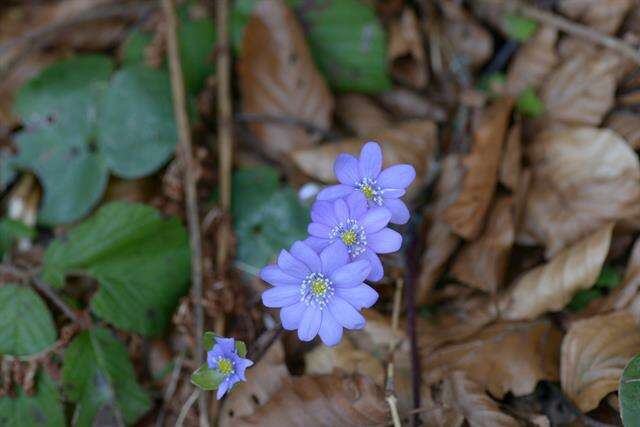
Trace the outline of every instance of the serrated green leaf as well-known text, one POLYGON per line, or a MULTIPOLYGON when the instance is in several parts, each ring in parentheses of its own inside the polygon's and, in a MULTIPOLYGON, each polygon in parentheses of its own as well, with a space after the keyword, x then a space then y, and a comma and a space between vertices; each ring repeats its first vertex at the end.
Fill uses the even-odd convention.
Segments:
POLYGON ((149 46, 153 39, 152 33, 145 32, 140 29, 133 29, 128 35, 122 45, 121 56, 122 63, 128 65, 143 63, 145 60, 145 49, 149 46))
POLYGON ((218 336, 214 333, 209 331, 204 333, 203 338, 203 348, 207 351, 211 350, 216 342, 215 338, 218 336))
POLYGON ((519 94, 517 101, 516 108, 520 113, 533 117, 537 117, 541 115, 544 111, 544 105, 540 99, 536 94, 532 87, 529 87, 519 94))
POLYGON ((102 328, 93 328, 77 335, 66 350, 62 371, 64 389, 70 400, 76 403, 77 426, 92 426, 96 415, 101 412, 108 411, 113 413, 111 419, 117 417, 119 413, 127 424, 132 424, 148 411, 151 403, 147 394, 135 380, 135 373, 128 357, 127 349, 109 330, 102 328))
POLYGON ((212 19, 204 18, 203 19, 182 21, 178 33, 178 38, 180 45, 180 55, 186 89, 193 94, 199 93, 203 88, 207 77, 215 72, 215 61, 213 53, 216 40, 216 34, 212 19))
POLYGON ((71 230, 66 239, 56 239, 45 252, 43 272, 44 279, 54 286, 62 286, 64 275, 71 271, 94 277, 100 285, 91 302, 91 306, 96 315, 122 329, 148 335, 157 335, 162 333, 169 322, 179 298, 187 292, 189 283, 190 261, 188 238, 185 228, 177 218, 163 219, 158 211, 145 205, 116 202, 104 206, 89 219, 71 230))
POLYGON ((31 238, 35 235, 35 231, 30 227, 20 221, 8 218, 0 218, 0 257, 5 252, 11 249, 15 240, 19 238, 31 238))
POLYGON ((247 349, 246 344, 242 341, 235 341, 235 345, 237 353, 240 357, 245 358, 247 353, 247 349))
POLYGON ((7 427, 64 427, 66 424, 63 408, 57 387, 48 374, 44 371, 40 371, 37 375, 34 394, 27 396, 21 386, 16 386, 16 395, 11 397, 7 396, 0 397, 0 426, 7 427))
POLYGON ((98 142, 104 154, 108 167, 118 176, 130 179, 145 176, 156 170, 166 162, 174 151, 177 136, 173 113, 170 83, 166 72, 149 68, 143 65, 133 65, 121 69, 115 74, 101 103, 98 131, 98 142))
POLYGON ((505 17, 506 31, 510 38, 522 42, 527 40, 534 35, 538 27, 537 21, 517 15, 508 15, 505 17))
POLYGON ((206 363, 201 366, 192 374, 191 378, 191 382, 195 385, 199 387, 204 390, 213 390, 217 389, 221 382, 224 380, 225 376, 219 372, 209 368, 206 363))
POLYGON ((640 425, 640 355, 636 355, 626 366, 622 374, 619 387, 620 413, 623 423, 625 427, 635 427, 640 425))
POLYGON ((38 295, 30 288, 13 284, 8 284, 0 287, 0 355, 24 356, 40 352, 55 342, 57 335, 49 309, 38 295))
POLYGON ((309 217, 308 209, 300 204, 292 188, 278 188, 277 173, 274 169, 265 167, 240 170, 233 175, 233 189, 232 210, 236 235, 238 239, 238 260, 254 267, 262 267, 282 248, 289 247, 294 241, 306 238, 306 230, 309 217))

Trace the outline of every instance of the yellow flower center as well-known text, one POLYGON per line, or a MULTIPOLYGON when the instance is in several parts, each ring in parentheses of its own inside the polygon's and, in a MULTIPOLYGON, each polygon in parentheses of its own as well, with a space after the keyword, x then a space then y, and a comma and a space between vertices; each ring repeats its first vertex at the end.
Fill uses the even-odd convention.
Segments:
POLYGON ((345 245, 350 246, 357 242, 357 238, 356 233, 352 230, 348 230, 341 235, 341 238, 345 245))
POLYGON ((319 297, 323 297, 326 293, 328 289, 328 284, 326 280, 318 279, 317 279, 312 282, 311 287, 311 292, 314 296, 319 297))
POLYGON ((230 359, 222 358, 218 361, 218 369, 221 374, 226 375, 233 373, 233 365, 230 359))
POLYGON ((361 190, 367 199, 370 200, 372 199, 374 195, 374 191, 372 187, 369 185, 364 184, 364 185, 361 186, 361 190))

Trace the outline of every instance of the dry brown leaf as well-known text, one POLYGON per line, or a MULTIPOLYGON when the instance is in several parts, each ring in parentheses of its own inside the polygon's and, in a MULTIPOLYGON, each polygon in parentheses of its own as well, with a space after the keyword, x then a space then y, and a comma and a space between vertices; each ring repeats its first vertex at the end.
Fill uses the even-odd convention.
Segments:
POLYGON ((611 311, 620 311, 628 307, 637 296, 640 288, 640 239, 637 239, 632 249, 623 279, 621 284, 617 287, 605 298, 598 302, 597 308, 598 312, 603 313, 611 311))
POLYGON ((515 282, 507 292, 500 297, 499 304, 501 317, 510 320, 533 319, 548 311, 557 311, 562 309, 572 298, 577 291, 591 287, 595 282, 600 272, 610 246, 613 224, 608 224, 590 236, 584 238, 572 246, 559 253, 550 261, 528 272, 515 282))
POLYGON ((513 201, 512 197, 502 196, 496 199, 493 206, 488 215, 487 225, 478 239, 472 242, 465 243, 455 260, 449 273, 461 282, 486 292, 493 294, 502 286, 508 266, 508 262, 515 235, 513 212, 513 201))
POLYGON ((621 65, 622 61, 616 56, 604 51, 599 51, 592 55, 577 52, 564 60, 546 79, 540 91, 540 97, 545 109, 545 115, 541 120, 548 122, 558 122, 569 125, 596 125, 600 124, 604 116, 613 104, 616 82, 615 69, 621 65))
POLYGON ((443 382, 440 399, 443 405, 454 409, 463 416, 471 427, 519 427, 520 425, 515 419, 501 411, 498 406, 485 392, 481 385, 471 380, 461 371, 452 372, 443 382))
POLYGON ((417 89, 425 88, 429 78, 425 52, 422 41, 422 36, 418 20, 414 11, 406 7, 398 18, 391 21, 389 25, 389 38, 388 55, 390 63, 391 74, 399 83, 406 84, 417 89))
POLYGON ((515 55, 508 68, 506 86, 506 91, 513 96, 516 96, 529 87, 537 88, 558 62, 558 55, 555 47, 558 36, 558 32, 555 28, 549 27, 543 27, 538 30, 534 36, 522 45, 515 55))
MULTIPOLYGON (((423 184, 425 179, 430 175, 438 148, 437 129, 434 123, 428 120, 422 120, 403 123, 376 134, 371 135, 367 138, 378 142, 381 146, 384 156, 384 165, 403 163, 412 164, 416 170, 416 180, 409 189, 415 189, 423 184)), ((309 176, 327 183, 336 181, 333 170, 333 166, 336 156, 340 153, 345 152, 358 155, 364 142, 362 138, 349 138, 329 143, 314 148, 295 150, 292 157, 296 165, 309 176)))
POLYGON ((605 126, 621 135, 628 144, 635 150, 640 148, 640 116, 637 112, 621 110, 619 111, 615 111, 610 114, 605 121, 605 126))
POLYGON ((445 346, 423 358, 421 366, 424 370, 423 379, 426 384, 432 384, 445 378, 453 372, 462 370, 472 380, 484 386, 493 397, 502 398, 509 390, 517 396, 528 394, 533 391, 539 380, 558 380, 559 353, 562 334, 547 318, 531 322, 499 323, 486 327, 466 341, 445 346))
POLYGON ((636 216, 640 213, 640 168, 637 156, 618 134, 606 129, 582 127, 543 132, 528 146, 527 155, 533 171, 533 179, 528 192, 522 227, 517 234, 517 240, 522 243, 521 234, 530 236, 535 241, 546 246, 546 257, 552 256, 563 248, 609 222, 636 216))
POLYGON ((251 416, 235 419, 234 427, 257 426, 271 427, 292 426, 309 427, 358 426, 377 426, 389 422, 389 408, 382 391, 369 377, 336 372, 330 375, 293 377, 285 386, 251 416))
POLYGON ((415 119, 428 119, 440 122, 447 120, 447 114, 446 110, 418 92, 399 87, 379 94, 376 97, 384 107, 400 120, 415 119))
POLYGON ((608 34, 615 34, 627 13, 633 4, 633 0, 609 0, 605 1, 599 0, 561 0, 558 5, 559 10, 565 15, 573 20, 583 23, 601 32, 608 34))
POLYGON ((466 171, 461 192, 455 202, 447 207, 443 215, 443 220, 447 222, 455 233, 468 240, 476 238, 482 229, 487 211, 491 203, 496 185, 503 144, 513 104, 511 100, 505 99, 497 101, 485 110, 479 112, 474 118, 474 127, 473 131, 474 143, 470 153, 464 158, 464 164, 466 171))
POLYGON ((360 374, 368 376, 373 379, 375 383, 382 387, 384 386, 385 370, 381 360, 378 360, 372 353, 358 349, 347 339, 343 339, 338 345, 331 347, 322 345, 305 354, 305 374, 329 374, 333 372, 335 368, 339 368, 351 374, 360 374))
POLYGON ((499 180, 502 184, 513 192, 515 192, 518 187, 520 176, 522 172, 522 128, 521 123, 516 123, 510 129, 507 137, 500 167, 499 174, 499 180))
POLYGON ((621 375, 624 368, 631 358, 640 352, 640 332, 635 316, 627 312, 618 312, 578 321, 572 324, 562 343, 561 358, 561 382, 564 393, 584 412, 590 411, 598 406, 601 399, 618 388, 621 375))
POLYGON ((428 228, 425 234, 423 245, 425 249, 421 257, 419 274, 416 282, 417 286, 416 299, 421 304, 426 303, 430 293, 444 269, 447 262, 457 247, 460 239, 452 231, 450 226, 441 219, 444 211, 456 197, 461 187, 464 171, 460 157, 456 155, 449 155, 442 160, 442 171, 435 190, 434 201, 429 207, 425 215, 425 219, 428 228))
POLYGON ((236 427, 239 418, 252 415, 264 404, 289 383, 290 374, 285 364, 284 348, 281 342, 277 341, 268 350, 256 365, 246 371, 247 381, 239 383, 224 401, 220 414, 220 427, 236 427))
POLYGON ((336 100, 336 115, 341 123, 357 135, 362 136, 380 132, 391 126, 391 119, 387 113, 373 101, 365 95, 355 93, 339 94, 336 100))
MULTIPOLYGON (((256 5, 244 32, 239 69, 240 89, 242 97, 242 111, 246 114, 273 117, 289 117, 304 121, 322 129, 329 129, 333 105, 332 96, 322 76, 316 67, 306 44, 302 28, 294 15, 281 0, 263 0, 256 5)), ((270 122, 252 122, 249 126, 254 135, 264 144, 265 153, 275 160, 282 160, 283 155, 288 155, 292 149, 311 146, 316 142, 318 138, 300 127, 270 122)))
POLYGON ((474 67, 484 64, 491 56, 493 52, 493 40, 489 32, 475 20, 475 18, 455 2, 448 0, 439 0, 439 4, 442 12, 442 20, 441 25, 444 37, 448 40, 449 44, 448 48, 452 49, 455 55, 462 57, 465 62, 474 67))

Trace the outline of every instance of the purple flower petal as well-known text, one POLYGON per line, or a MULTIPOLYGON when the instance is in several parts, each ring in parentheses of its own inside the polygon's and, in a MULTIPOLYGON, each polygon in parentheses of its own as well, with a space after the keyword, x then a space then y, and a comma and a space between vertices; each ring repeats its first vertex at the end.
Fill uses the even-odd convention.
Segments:
POLYGON ((352 155, 344 153, 338 155, 334 164, 334 172, 336 177, 340 183, 348 185, 354 185, 360 178, 358 168, 358 160, 352 155))
POLYGON ((369 274, 366 279, 372 281, 378 281, 382 278, 384 273, 382 264, 380 258, 371 249, 367 248, 364 253, 363 253, 356 258, 357 260, 364 259, 368 260, 371 268, 371 272, 369 274))
POLYGON ((316 197, 317 200, 327 201, 331 201, 340 198, 346 197, 353 192, 356 191, 353 186, 341 184, 329 186, 320 191, 316 197))
POLYGON ((332 314, 327 310, 323 310, 322 315, 322 321, 320 326, 319 333, 321 339, 324 344, 328 346, 333 346, 339 343, 342 337, 343 331, 343 327, 334 319, 332 314))
POLYGON ((323 250, 330 244, 330 240, 326 238, 321 238, 313 236, 311 236, 304 240, 305 243, 315 251, 319 253, 323 250))
POLYGON ((276 265, 269 265, 260 270, 260 278, 274 286, 290 285, 296 285, 300 284, 300 279, 296 278, 285 273, 276 265))
POLYGON ((387 208, 392 214, 390 222, 394 224, 404 224, 408 222, 410 218, 410 213, 408 209, 402 200, 396 199, 392 199, 385 198, 383 201, 383 206, 387 208))
POLYGON ((345 222, 349 217, 349 211, 347 203, 343 199, 339 199, 334 202, 334 211, 338 222, 345 222))
POLYGON ((299 327, 302 317, 308 306, 303 302, 298 302, 298 303, 284 307, 280 310, 280 316, 282 325, 285 330, 295 330, 299 327))
POLYGON ((378 253, 391 253, 400 249, 402 242, 402 236, 397 232, 388 228, 384 228, 378 232, 367 236, 367 246, 375 252, 378 253))
POLYGON ((245 381, 246 381, 246 379, 245 372, 247 368, 253 365, 253 362, 250 360, 242 358, 238 358, 234 365, 236 372, 236 374, 240 380, 245 381))
POLYGON ((336 288, 335 294, 345 300, 357 310, 370 307, 378 300, 378 293, 371 287, 365 284, 360 284, 360 285, 348 288, 336 288))
POLYGON ((352 193, 345 199, 349 210, 349 218, 355 219, 359 218, 367 212, 368 207, 368 203, 366 198, 363 193, 358 191, 352 193))
POLYGON ((406 164, 401 164, 389 167, 382 171, 377 178, 378 185, 383 188, 404 189, 408 187, 415 178, 416 174, 413 166, 406 164))
POLYGON ((290 250, 292 255, 296 258, 304 263, 308 267, 311 272, 321 272, 321 264, 320 259, 317 253, 311 248, 301 241, 296 241, 292 246, 290 250))
POLYGON ((220 400, 228 390, 231 384, 231 382, 226 379, 220 383, 220 384, 217 390, 216 396, 217 400, 220 400))
POLYGON ((363 282, 370 272, 371 268, 367 260, 359 260, 345 265, 334 271, 330 278, 336 287, 348 287, 355 286, 363 282))
POLYGON ((213 369, 217 367, 217 360, 218 358, 223 356, 223 351, 221 347, 219 346, 214 346, 212 349, 207 352, 207 363, 209 367, 213 369))
POLYGON ((386 188, 382 189, 382 197, 391 199, 403 197, 406 193, 406 190, 402 189, 389 188, 386 188))
POLYGON ((391 213, 388 209, 381 207, 376 208, 372 208, 360 219, 359 224, 364 228, 366 233, 369 234, 377 232, 386 227, 389 222, 391 218, 391 213))
POLYGON ((318 201, 313 204, 311 211, 311 217, 313 222, 320 223, 332 227, 336 225, 338 221, 335 216, 334 210, 333 203, 328 201, 318 201))
POLYGON ((382 165, 382 152, 380 146, 375 142, 368 142, 361 149, 359 160, 359 172, 361 178, 366 178, 375 179, 380 173, 382 165))
POLYGON ((313 306, 308 306, 303 315, 298 328, 298 336, 300 340, 305 341, 311 341, 317 334, 319 330, 321 324, 322 316, 322 312, 317 306, 311 305, 313 306))
POLYGON ((345 328, 350 329, 359 329, 363 328, 366 322, 364 318, 356 309, 343 299, 337 296, 334 296, 327 307, 337 322, 345 328))
POLYGON ((345 265, 349 262, 349 256, 347 248, 341 241, 334 243, 327 247, 320 253, 320 257, 322 264, 322 272, 326 275, 331 276, 336 269, 345 265))
POLYGON ((297 278, 304 279, 310 272, 307 266, 302 262, 294 257, 288 252, 286 250, 282 250, 278 258, 278 265, 282 271, 288 274, 297 278))
POLYGON ((262 298, 263 304, 267 307, 274 308, 285 307, 296 303, 300 301, 300 288, 297 286, 277 286, 267 290, 262 293, 262 298))
POLYGON ((324 224, 313 222, 308 225, 307 231, 310 235, 318 238, 329 239, 332 228, 324 224))
POLYGON ((229 354, 234 352, 235 348, 235 341, 233 338, 215 337, 216 344, 220 347, 224 355, 228 357, 229 354))

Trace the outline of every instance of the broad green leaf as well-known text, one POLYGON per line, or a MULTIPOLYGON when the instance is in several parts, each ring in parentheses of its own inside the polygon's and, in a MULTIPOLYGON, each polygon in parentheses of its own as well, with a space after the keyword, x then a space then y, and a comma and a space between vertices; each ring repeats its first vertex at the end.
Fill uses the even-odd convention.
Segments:
POLYGON ((34 394, 27 396, 24 391, 20 386, 16 386, 16 395, 11 397, 7 396, 0 397, 0 426, 7 427, 62 427, 66 426, 63 408, 57 386, 46 372, 40 371, 37 375, 34 394))
POLYGON ((13 284, 8 284, 0 287, 0 356, 4 354, 16 356, 23 356, 38 353, 56 341, 56 333, 51 314, 42 299, 30 288, 13 284))
POLYGON ((607 290, 611 290, 617 287, 621 282, 620 273, 613 267, 606 265, 604 265, 596 282, 592 288, 581 290, 575 294, 567 308, 573 311, 578 311, 584 309, 592 301, 604 295, 607 290))
POLYGON ((20 221, 8 218, 0 218, 0 258, 6 251, 10 250, 15 240, 19 238, 31 238, 35 235, 35 231, 30 227, 20 221))
POLYGON ((107 164, 114 174, 124 178, 138 178, 152 173, 164 164, 173 153, 177 139, 171 97, 171 90, 168 74, 164 71, 152 69, 142 65, 133 65, 121 69, 115 74, 101 103, 99 119, 98 142, 104 154, 107 164))
POLYGON ((111 412, 111 418, 116 419, 119 415, 128 424, 132 424, 148 411, 151 402, 145 391, 135 380, 135 374, 126 348, 109 330, 102 328, 94 328, 83 332, 76 336, 65 352, 62 373, 64 389, 69 399, 76 403, 77 426, 92 426, 96 415, 105 411, 111 412))
POLYGON ((212 19, 207 18, 190 21, 185 21, 181 23, 178 33, 178 37, 180 45, 180 52, 183 74, 186 88, 189 93, 196 94, 200 92, 204 86, 206 78, 214 72, 215 66, 214 49, 216 41, 216 34, 212 19))
POLYGON ((191 382, 195 385, 199 387, 204 390, 213 390, 217 389, 219 385, 225 377, 219 372, 209 368, 206 363, 201 366, 192 374, 191 378, 191 382))
POLYGON ((538 27, 537 21, 517 15, 507 15, 505 19, 506 27, 506 31, 510 38, 522 42, 528 40, 536 31, 538 27))
POLYGON ((247 348, 245 343, 242 341, 236 341, 235 344, 236 350, 238 355, 243 358, 246 357, 247 352, 247 348))
POLYGON ((163 332, 169 321, 179 298, 188 291, 190 263, 188 237, 185 229, 177 218, 163 219, 159 212, 145 205, 116 202, 104 206, 89 219, 72 229, 66 239, 56 239, 45 252, 43 274, 45 279, 54 286, 63 286, 65 274, 71 272, 90 275, 101 284, 91 301, 91 306, 96 315, 122 329, 148 335, 157 335, 163 332))
POLYGON ((215 339, 217 335, 215 333, 211 332, 205 332, 203 336, 203 348, 207 351, 211 350, 216 342, 215 339))
POLYGON ((606 265, 602 269, 602 270, 594 286, 601 289, 608 289, 610 290, 616 288, 621 282, 621 277, 619 272, 613 267, 606 265))
POLYGON ((145 50, 150 44, 153 38, 152 34, 139 29, 133 29, 128 35, 122 45, 121 58, 123 64, 128 65, 144 63, 145 59, 145 50))
POLYGON ((289 247, 294 241, 305 238, 309 214, 308 209, 300 204, 294 191, 290 188, 279 189, 276 171, 272 168, 264 167, 240 170, 235 173, 233 179, 233 189, 232 210, 236 235, 238 239, 238 259, 242 262, 257 268, 264 266, 280 249, 289 247))
POLYGON ((587 307, 590 302, 602 296, 602 292, 598 289, 592 288, 578 291, 573 297, 571 301, 567 306, 568 309, 572 311, 579 311, 587 307))
POLYGON ((536 117, 540 115, 544 112, 544 105, 537 95, 532 87, 528 87, 519 95, 517 100, 516 109, 521 113, 529 116, 536 117))
POLYGON ((636 355, 627 365, 622 374, 619 389, 620 413, 624 426, 629 427, 635 427, 640 425, 640 355, 636 355))

